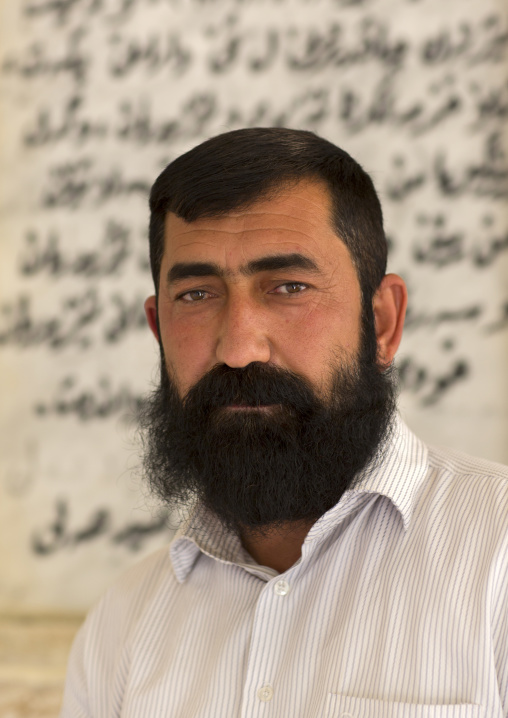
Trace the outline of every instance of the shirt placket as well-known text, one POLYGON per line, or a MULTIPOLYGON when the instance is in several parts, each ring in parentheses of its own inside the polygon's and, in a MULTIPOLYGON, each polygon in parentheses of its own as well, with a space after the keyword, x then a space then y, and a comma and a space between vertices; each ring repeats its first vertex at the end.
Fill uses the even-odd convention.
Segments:
POLYGON ((259 597, 253 621, 251 644, 242 700, 241 718, 256 718, 272 716, 278 718, 283 714, 287 714, 290 698, 287 694, 287 688, 280 684, 280 678, 284 673, 284 662, 287 661, 285 636, 292 630, 298 596, 298 582, 299 566, 295 566, 286 573, 271 579, 266 585, 259 597))

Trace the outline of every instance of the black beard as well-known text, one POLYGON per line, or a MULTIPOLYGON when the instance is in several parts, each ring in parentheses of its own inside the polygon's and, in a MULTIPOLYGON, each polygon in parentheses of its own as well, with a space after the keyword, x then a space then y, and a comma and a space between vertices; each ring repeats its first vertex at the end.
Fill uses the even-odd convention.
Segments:
POLYGON ((354 487, 356 476, 375 458, 388 433, 395 408, 396 390, 390 370, 381 370, 377 364, 375 336, 365 325, 359 359, 334 368, 328 400, 320 399, 307 379, 287 370, 260 363, 253 363, 241 369, 217 365, 197 382, 181 400, 161 358, 161 382, 147 402, 140 418, 145 451, 143 465, 150 487, 171 510, 197 500, 216 515, 225 529, 241 535, 245 532, 263 534, 287 525, 314 522, 338 502, 345 490, 354 487), (271 406, 264 410, 234 410, 230 405, 271 406))

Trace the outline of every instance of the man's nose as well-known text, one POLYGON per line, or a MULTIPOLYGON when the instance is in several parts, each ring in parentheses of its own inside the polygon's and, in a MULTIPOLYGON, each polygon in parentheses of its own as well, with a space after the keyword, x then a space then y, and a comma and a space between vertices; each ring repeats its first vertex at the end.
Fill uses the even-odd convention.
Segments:
POLYGON ((233 368, 239 368, 244 367, 253 362, 261 362, 265 363, 269 361, 271 352, 268 337, 268 324, 266 314, 261 307, 252 299, 248 300, 244 298, 230 298, 226 307, 224 308, 216 351, 217 361, 233 368))

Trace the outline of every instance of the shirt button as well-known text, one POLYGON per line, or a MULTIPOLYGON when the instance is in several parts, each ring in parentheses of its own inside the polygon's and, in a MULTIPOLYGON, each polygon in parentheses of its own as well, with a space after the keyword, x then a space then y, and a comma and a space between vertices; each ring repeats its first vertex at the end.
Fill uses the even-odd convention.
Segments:
POLYGON ((273 696, 273 688, 269 685, 265 685, 258 690, 257 694, 259 699, 264 702, 267 702, 271 700, 273 696))
POLYGON ((284 596, 288 593, 290 588, 288 582, 284 580, 280 580, 275 583, 274 587, 274 591, 277 595, 284 596))

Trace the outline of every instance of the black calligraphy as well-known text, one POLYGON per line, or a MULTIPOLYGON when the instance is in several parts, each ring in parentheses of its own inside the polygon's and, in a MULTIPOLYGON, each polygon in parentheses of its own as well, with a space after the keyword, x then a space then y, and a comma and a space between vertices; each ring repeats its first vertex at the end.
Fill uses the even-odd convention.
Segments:
POLYGON ((35 530, 31 537, 31 549, 34 554, 40 557, 48 557, 63 551, 72 551, 82 544, 87 543, 103 538, 111 544, 124 546, 128 551, 133 552, 139 551, 150 537, 165 532, 169 534, 168 512, 162 511, 148 522, 132 522, 120 528, 114 528, 112 512, 109 508, 101 507, 93 511, 87 520, 83 525, 72 526, 71 513, 69 500, 60 498, 56 500, 54 508, 54 515, 45 526, 35 530))
POLYGON ((111 418, 116 415, 127 421, 135 419, 147 400, 143 395, 136 395, 128 384, 124 383, 114 388, 111 377, 101 376, 94 387, 80 387, 76 376, 71 375, 63 378, 57 387, 52 398, 45 402, 39 401, 34 407, 36 414, 40 417, 55 416, 68 418, 73 417, 82 422, 111 418))
MULTIPOLYGON (((354 148, 390 146, 385 165, 371 167, 383 201, 396 217, 404 217, 404 230, 395 221, 388 228, 392 256, 418 278, 430 270, 437 281, 454 271, 474 271, 479 278, 503 266, 508 257, 508 232, 502 210, 508 198, 508 140, 504 128, 508 115, 508 15, 500 8, 486 8, 476 15, 445 13, 415 32, 377 8, 370 0, 112 0, 22 0, 20 14, 29 32, 16 46, 7 47, 0 59, 0 75, 12 97, 22 96, 17 134, 18 152, 36 160, 39 175, 31 207, 38 219, 27 219, 17 238, 16 266, 19 288, 0 300, 0 348, 46 351, 51 356, 110 351, 146 329, 143 302, 149 286, 131 282, 134 277, 149 281, 148 244, 146 234, 148 193, 156 173, 182 150, 220 131, 257 126, 296 126, 333 136, 354 148), (39 302, 35 289, 46 281, 54 301, 39 302), (463 222, 461 209, 469 204, 483 208, 474 218, 463 222), (457 152, 449 132, 459 135, 468 152, 457 152), (78 226, 93 217, 95 229, 88 237, 78 226), (128 219, 134 212, 146 222, 142 231, 128 219), (190 32, 186 14, 192 10, 196 19, 190 32)), ((36 398, 32 406, 38 419, 72 416, 83 422, 100 421, 132 411, 143 402, 127 381, 115 381, 106 371, 91 385, 67 370, 44 399, 36 398)), ((443 331, 470 331, 483 338, 508 329, 504 297, 497 297, 495 308, 488 298, 476 295, 466 300, 439 302, 439 306, 410 303, 405 329, 410 337, 426 332, 434 343, 443 331)), ((402 384, 432 405, 474 374, 473 362, 458 355, 442 370, 436 371, 429 360, 412 359, 401 366, 402 384)), ((425 12, 426 0, 401 0, 401 5, 425 12)))

